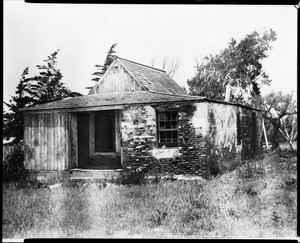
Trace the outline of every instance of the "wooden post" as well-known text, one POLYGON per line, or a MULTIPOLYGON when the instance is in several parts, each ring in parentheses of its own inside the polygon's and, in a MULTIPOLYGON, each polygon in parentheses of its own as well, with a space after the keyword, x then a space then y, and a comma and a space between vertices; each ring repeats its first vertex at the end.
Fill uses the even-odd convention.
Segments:
POLYGON ((230 102, 231 90, 231 85, 229 82, 226 86, 225 99, 225 101, 230 102))
POLYGON ((268 150, 269 148, 267 137, 266 131, 264 123, 264 119, 262 117, 262 123, 264 134, 265 139, 266 143, 266 146, 268 150))
POLYGON ((94 155, 95 151, 95 116, 96 114, 92 112, 89 112, 89 153, 91 158, 94 155))

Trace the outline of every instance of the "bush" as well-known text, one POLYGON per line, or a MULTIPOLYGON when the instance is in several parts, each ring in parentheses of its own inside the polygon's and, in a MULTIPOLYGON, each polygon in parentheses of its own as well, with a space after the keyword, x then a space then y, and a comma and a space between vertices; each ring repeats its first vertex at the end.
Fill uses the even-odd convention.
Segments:
POLYGON ((245 161, 245 163, 241 165, 237 168, 237 174, 240 179, 250 179, 264 176, 265 174, 265 170, 261 164, 261 160, 258 159, 260 158, 257 158, 253 159, 245 161))
POLYGON ((28 177, 28 170, 26 170, 23 163, 24 161, 24 154, 23 147, 21 143, 18 143, 14 148, 4 159, 3 164, 3 182, 16 182, 26 180, 28 177))
POLYGON ((278 152, 280 157, 283 158, 289 158, 297 156, 297 151, 288 149, 279 149, 278 152))
POLYGON ((137 185, 146 184, 145 173, 142 169, 124 169, 120 174, 118 178, 113 180, 112 182, 120 185, 137 185))

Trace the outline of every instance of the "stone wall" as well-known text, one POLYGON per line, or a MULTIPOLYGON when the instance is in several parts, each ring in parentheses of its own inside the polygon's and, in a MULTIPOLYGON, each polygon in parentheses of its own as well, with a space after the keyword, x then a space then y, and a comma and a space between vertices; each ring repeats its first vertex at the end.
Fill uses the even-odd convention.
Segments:
POLYGON ((209 162, 210 174, 215 175, 219 173, 223 170, 229 170, 232 165, 235 164, 235 160, 240 158, 241 145, 237 145, 237 114, 238 110, 242 110, 239 107, 225 104, 212 103, 208 103, 208 125, 209 129, 208 134, 208 141, 207 146, 210 151, 207 155, 207 159, 209 162))
POLYGON ((241 120, 242 124, 242 148, 241 155, 242 159, 249 159, 261 154, 262 152, 261 138, 262 136, 262 115, 260 112, 254 111, 247 109, 243 109, 242 118, 241 120))
POLYGON ((182 103, 180 104, 163 104, 155 106, 142 106, 144 105, 126 107, 122 112, 122 123, 121 121, 122 132, 123 166, 135 169, 142 167, 150 174, 165 174, 169 173, 178 174, 192 174, 207 177, 208 173, 205 156, 206 152, 206 142, 204 138, 205 130, 207 126, 206 113, 206 105, 202 103, 197 104, 189 103, 182 103), (157 141, 156 111, 178 111, 179 142, 179 146, 175 148, 158 148, 157 141), (195 127, 196 124, 200 126, 195 127))
POLYGON ((236 115, 237 111, 241 112, 243 117, 242 122, 243 126, 251 126, 248 128, 244 128, 243 143, 248 144, 249 142, 246 137, 251 129, 252 124, 245 123, 249 115, 248 109, 230 105, 203 102, 203 103, 184 102, 184 103, 161 104, 153 106, 147 105, 126 106, 122 111, 122 122, 121 120, 122 140, 123 167, 135 169, 142 168, 149 174, 182 174, 199 175, 205 178, 218 174, 226 167, 227 168, 235 160, 241 158, 242 149, 249 145, 237 145, 237 126, 236 115), (158 148, 157 141, 156 113, 165 111, 178 111, 179 143, 177 148, 158 148))

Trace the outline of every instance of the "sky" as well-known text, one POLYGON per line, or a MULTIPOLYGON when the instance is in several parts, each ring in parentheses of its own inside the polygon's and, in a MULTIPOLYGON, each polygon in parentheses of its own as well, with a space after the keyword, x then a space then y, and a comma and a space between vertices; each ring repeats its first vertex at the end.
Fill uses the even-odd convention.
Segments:
POLYGON ((205 55, 214 54, 227 47, 230 40, 234 38, 238 41, 255 30, 259 32, 272 28, 277 33, 277 39, 273 44, 273 49, 269 51, 269 57, 263 61, 263 67, 271 79, 271 86, 262 88, 262 93, 266 94, 272 91, 280 91, 287 93, 297 89, 297 11, 294 5, 154 5, 64 4, 40 4, 28 3, 18 0, 4 0, 3 42, 4 58, 3 71, 3 99, 7 102, 14 93, 24 68, 28 66, 30 76, 37 73, 36 65, 40 65, 50 54, 59 49, 58 60, 58 65, 63 75, 62 81, 72 90, 85 94, 89 93, 85 87, 94 85, 91 74, 96 71, 95 64, 103 64, 108 50, 113 43, 119 43, 115 49, 120 57, 148 65, 154 59, 157 68, 161 68, 161 64, 164 57, 179 59, 180 66, 173 78, 179 85, 186 86, 186 81, 194 76, 196 72, 196 60, 200 61, 205 55))

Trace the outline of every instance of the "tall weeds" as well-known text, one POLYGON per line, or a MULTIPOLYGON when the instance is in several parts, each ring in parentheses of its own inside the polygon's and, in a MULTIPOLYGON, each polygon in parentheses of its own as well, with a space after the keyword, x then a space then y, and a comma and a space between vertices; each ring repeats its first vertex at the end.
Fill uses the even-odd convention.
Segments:
POLYGON ((296 236, 296 185, 297 179, 293 160, 283 161, 275 154, 271 154, 264 159, 257 161, 250 161, 232 172, 221 175, 206 181, 161 181, 154 183, 133 183, 129 186, 120 184, 116 185, 111 183, 101 184, 97 182, 86 183, 79 187, 62 186, 54 189, 38 188, 17 189, 5 188, 3 196, 3 238, 44 237, 123 237, 170 238, 234 238, 287 237, 292 238, 296 236))

